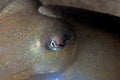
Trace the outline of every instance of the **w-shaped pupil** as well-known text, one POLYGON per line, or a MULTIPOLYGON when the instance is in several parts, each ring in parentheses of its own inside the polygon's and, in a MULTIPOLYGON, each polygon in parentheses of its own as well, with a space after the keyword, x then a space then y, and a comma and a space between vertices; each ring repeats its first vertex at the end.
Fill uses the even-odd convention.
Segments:
POLYGON ((51 46, 57 48, 58 46, 57 42, 54 40, 51 41, 51 46))
POLYGON ((47 44, 47 46, 50 50, 55 51, 59 50, 65 46, 66 46, 66 44, 69 40, 68 36, 62 35, 64 36, 57 36, 51 37, 53 38, 49 40, 47 44))

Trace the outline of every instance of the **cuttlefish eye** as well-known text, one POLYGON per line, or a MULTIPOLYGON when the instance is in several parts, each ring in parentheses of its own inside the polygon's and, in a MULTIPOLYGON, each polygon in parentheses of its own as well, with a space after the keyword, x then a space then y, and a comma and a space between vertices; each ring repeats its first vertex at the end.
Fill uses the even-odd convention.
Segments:
POLYGON ((53 51, 57 51, 65 47, 65 45, 66 47, 69 42, 70 42, 71 36, 70 36, 67 34, 64 34, 60 35, 56 35, 52 37, 50 37, 50 38, 47 42, 46 46, 49 50, 53 51))

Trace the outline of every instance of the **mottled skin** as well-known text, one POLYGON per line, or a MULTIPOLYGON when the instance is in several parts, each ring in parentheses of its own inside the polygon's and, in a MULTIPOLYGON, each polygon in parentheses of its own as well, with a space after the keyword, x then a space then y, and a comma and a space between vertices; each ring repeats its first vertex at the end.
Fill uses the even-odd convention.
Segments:
MULTIPOLYGON (((64 70, 65 68, 69 67, 74 60, 75 55, 74 55, 77 50, 75 49, 77 49, 75 44, 76 44, 74 39, 69 42, 65 47, 59 50, 55 51, 51 51, 45 47, 48 40, 52 37, 65 33, 71 34, 70 26, 63 22, 54 18, 51 18, 47 16, 45 16, 39 13, 37 9, 38 9, 37 6, 33 6, 35 5, 35 2, 29 0, 25 0, 21 1, 20 0, 16 0, 4 8, 0 15, 1 19, 0 17, 0 79, 4 79, 11 77, 13 77, 8 80, 14 80, 19 79, 19 77, 15 77, 14 74, 21 74, 21 72, 27 72, 27 75, 43 74, 47 73, 51 73, 60 71, 60 72, 64 70)), ((26 79, 27 77, 26 75, 25 78, 20 75, 23 79, 26 79)))
MULTIPOLYGON (((38 12, 38 5, 31 0, 27 0, 21 1, 18 0, 18 2, 14 2, 9 5, 1 12, 0 17, 0 80, 54 80, 119 80, 120 78, 120 62, 119 64, 120 58, 120 41, 119 37, 101 30, 95 29, 87 25, 83 25, 78 21, 74 21, 74 19, 71 23, 73 24, 75 31, 76 35, 76 39, 72 41, 71 42, 68 46, 59 51, 55 52, 50 51, 46 49, 44 45, 49 36, 54 33, 55 34, 62 33, 68 29, 70 28, 69 24, 65 24, 60 20, 43 15, 38 12), (60 73, 53 73, 57 71, 63 71, 63 73, 59 76, 57 75, 60 73), (56 79, 51 79, 55 74, 59 77, 56 79), (74 63, 75 57, 77 59, 74 63), (48 77, 48 79, 44 78, 48 77)), ((68 21, 70 21, 69 18, 68 21)))

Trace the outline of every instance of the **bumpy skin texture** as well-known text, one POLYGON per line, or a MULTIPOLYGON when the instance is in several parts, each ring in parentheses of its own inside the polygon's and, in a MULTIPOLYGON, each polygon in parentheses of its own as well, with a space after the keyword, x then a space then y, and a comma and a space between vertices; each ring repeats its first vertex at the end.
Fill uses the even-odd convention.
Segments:
POLYGON ((110 1, 106 0, 91 0, 93 1, 89 0, 39 0, 45 5, 56 5, 67 6, 79 8, 90 10, 104 13, 111 14, 117 16, 119 16, 120 18, 120 0, 108 0, 110 1))
POLYGON ((45 33, 46 30, 55 31, 56 35, 58 33, 60 29, 58 28, 62 28, 62 30, 66 30, 62 27, 67 27, 68 29, 67 25, 60 21, 56 19, 45 16, 37 12, 38 6, 34 1, 30 0, 18 0, 18 2, 14 2, 9 5, 0 13, 0 80, 53 80, 54 76, 59 74, 60 73, 56 73, 50 74, 55 71, 60 70, 60 66, 64 69, 65 66, 67 66, 64 72, 54 80, 120 80, 120 62, 119 64, 120 58, 120 40, 119 36, 114 35, 105 31, 93 28, 93 26, 91 25, 85 25, 81 24, 81 22, 76 20, 72 20, 72 21, 68 19, 72 23, 76 33, 76 40, 72 43, 65 49, 64 49, 56 54, 55 53, 45 49, 45 47, 40 45, 39 42, 39 38, 42 44, 44 44, 44 43, 47 38, 48 37, 44 37, 47 33, 49 34, 53 33, 48 31, 45 33), (72 61, 69 61, 70 59, 71 54, 68 52, 73 52, 77 56, 74 58, 78 59, 74 62, 72 61), (58 63, 56 64, 58 65, 45 65, 51 60, 58 63), (68 62, 70 62, 71 65, 68 65, 68 62), (74 47, 72 44, 75 42, 75 43, 74 47), (44 70, 44 69, 48 69, 49 70, 44 70), (19 1, 19 6, 18 4, 19 1), (45 78, 47 77, 48 79, 45 78))

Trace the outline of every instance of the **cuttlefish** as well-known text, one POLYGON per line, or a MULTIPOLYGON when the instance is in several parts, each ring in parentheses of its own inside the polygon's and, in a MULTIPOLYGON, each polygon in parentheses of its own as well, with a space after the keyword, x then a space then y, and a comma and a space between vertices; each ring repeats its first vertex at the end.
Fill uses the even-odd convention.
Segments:
POLYGON ((88 26, 89 25, 82 25, 80 21, 77 21, 66 19, 57 11, 52 10, 49 6, 40 5, 38 1, 32 0, 13 0, 12 2, 5 7, 3 9, 0 13, 0 80, 119 80, 120 78, 120 62, 119 64, 120 58, 120 39, 118 35, 117 36, 107 32, 92 28, 92 25, 88 26))
POLYGON ((16 0, 7 5, 0 14, 0 80, 20 80, 25 79, 31 75, 40 74, 52 73, 56 72, 60 72, 62 71, 70 65, 74 61, 76 49, 75 37, 75 33, 72 28, 72 25, 68 24, 68 23, 58 19, 47 16, 44 15, 39 13, 38 6, 35 1, 29 0, 16 0))

